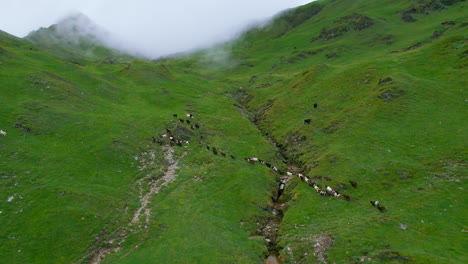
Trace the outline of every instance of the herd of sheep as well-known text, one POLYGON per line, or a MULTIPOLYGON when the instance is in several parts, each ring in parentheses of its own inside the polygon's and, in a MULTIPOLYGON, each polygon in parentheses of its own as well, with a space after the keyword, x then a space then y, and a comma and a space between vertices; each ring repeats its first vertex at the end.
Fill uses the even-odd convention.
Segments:
MULTIPOLYGON (((256 157, 243 158, 244 160, 252 164, 259 163, 264 165, 271 169, 276 173, 280 175, 287 175, 287 177, 282 177, 278 189, 278 194, 275 200, 278 200, 283 193, 287 183, 294 175, 292 172, 281 170, 269 163, 256 157)), ((307 176, 299 172, 296 176, 303 182, 314 188, 317 193, 322 196, 329 196, 337 198, 343 197, 344 200, 349 201, 351 200, 350 196, 344 194, 342 195, 331 187, 327 185, 323 191, 314 181, 307 176)), ((169 139, 169 144, 173 146, 176 145, 181 147, 184 143, 189 144, 190 142, 186 140, 180 140, 175 137, 170 129, 166 128, 167 133, 161 135, 159 140, 154 137, 151 137, 151 141, 160 145, 165 144, 164 139, 169 139)), ((215 156, 219 154, 224 157, 227 157, 227 153, 219 151, 216 147, 211 147, 207 145, 205 150, 212 151, 215 156)), ((380 205, 379 201, 370 201, 371 205, 377 208, 380 212, 384 212, 386 208, 380 205)), ((197 124, 195 124, 190 126, 192 130, 198 129, 201 127, 197 124)), ((182 123, 191 124, 190 120, 178 119, 182 123)), ((357 183, 353 181, 349 181, 352 187, 357 188, 357 183)), ((190 119, 194 119, 193 114, 186 114, 186 117, 190 119)), ((8 134, 4 131, 0 129, 0 135, 5 136, 8 134)), ((236 159, 234 155, 229 155, 231 159, 236 159)), ((178 114, 174 114, 173 117, 177 118, 178 114)))
MULTIPOLYGON (((279 183, 277 197, 273 200, 277 201, 284 192, 287 182, 295 176, 296 176, 303 182, 307 184, 315 190, 320 196, 328 196, 338 198, 342 198, 347 201, 351 201, 351 197, 345 194, 341 194, 330 186, 326 185, 324 190, 318 186, 316 181, 301 173, 294 174, 286 170, 279 169, 270 163, 256 157, 249 157, 243 159, 251 164, 255 164, 257 163, 262 164, 269 168, 277 174, 279 174, 281 179, 279 183)), ((170 129, 166 128, 167 133, 159 136, 163 139, 168 137, 171 145, 175 145, 182 146, 182 143, 189 144, 189 141, 183 141, 175 138, 170 129)), ((206 145, 206 151, 212 151, 214 155, 220 155, 224 157, 229 156, 232 160, 237 158, 233 155, 229 155, 212 146, 206 145)), ((380 212, 384 212, 386 208, 380 205, 379 201, 370 201, 371 205, 377 208, 380 212)), ((182 123, 191 124, 190 119, 194 119, 193 114, 186 114, 187 119, 178 119, 182 123)), ((165 142, 161 140, 156 140, 153 136, 152 141, 161 145, 165 142)), ((350 185, 355 188, 357 188, 357 182, 353 181, 349 181, 350 185)), ((191 126, 192 131, 201 127, 197 124, 191 126)), ((174 114, 173 117, 177 118, 178 114, 174 114)))

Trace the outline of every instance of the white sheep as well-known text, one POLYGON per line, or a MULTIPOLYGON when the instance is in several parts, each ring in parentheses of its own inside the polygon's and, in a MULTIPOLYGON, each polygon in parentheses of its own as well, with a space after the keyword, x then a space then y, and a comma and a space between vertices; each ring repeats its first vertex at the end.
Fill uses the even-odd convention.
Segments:
POLYGON ((7 134, 5 131, 1 130, 0 131, 0 135, 4 136, 8 135, 7 134))
POLYGON ((315 192, 320 192, 321 191, 319 187, 315 184, 314 183, 313 188, 317 191, 315 192))

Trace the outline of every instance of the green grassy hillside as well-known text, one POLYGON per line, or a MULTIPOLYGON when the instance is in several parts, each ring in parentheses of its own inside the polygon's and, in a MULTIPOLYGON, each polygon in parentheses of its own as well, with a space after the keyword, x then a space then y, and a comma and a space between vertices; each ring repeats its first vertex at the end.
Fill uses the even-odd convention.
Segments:
POLYGON ((466 220, 467 99, 467 21, 465 1, 404 1, 324 0, 286 11, 268 25, 250 30, 234 42, 186 56, 156 60, 118 60, 106 53, 85 59, 78 49, 44 40, 38 45, 0 31, 0 128, 8 134, 0 137, 0 255, 10 263, 98 263, 99 253, 105 252, 102 263, 262 263, 271 254, 284 263, 466 263, 466 220), (318 195, 312 187, 294 177, 286 184, 285 194, 275 201, 279 179, 287 170, 306 175, 324 190, 327 184, 342 194, 339 198, 318 195), (145 208, 140 199, 168 176, 178 159, 174 180, 154 194, 145 208), (245 157, 257 157, 279 168, 280 174, 260 164, 248 164, 245 157), (163 134, 171 134, 190 143, 171 147, 163 134), (51 43, 66 50, 64 54, 50 53, 39 45, 50 47, 51 43), (132 219, 139 208, 148 209, 134 223, 132 219), (376 200, 386 209, 382 212, 369 203, 376 200), (168 157, 168 149, 174 149, 172 162, 168 157))
MULTIPOLYGON (((290 163, 300 167, 311 177, 317 177, 319 186, 330 185, 351 197, 351 202, 318 196, 311 188, 303 184, 294 189, 295 197, 286 213, 281 232, 282 253, 287 263, 301 262, 312 263, 316 257, 311 252, 318 236, 327 234, 334 238, 333 246, 327 254, 329 261, 338 263, 371 259, 371 262, 462 263, 466 261, 465 208, 467 138, 466 97, 467 35, 465 2, 434 9, 425 8, 424 13, 414 12, 415 22, 405 22, 401 14, 412 6, 408 1, 393 1, 386 4, 375 1, 329 1, 309 5, 323 5, 322 11, 284 35, 280 37, 268 27, 249 32, 235 50, 239 55, 249 59, 252 69, 239 71, 238 79, 243 80, 242 101, 255 115, 253 120, 263 132, 277 142, 290 163), (378 200, 388 209, 383 214, 371 206, 369 200, 378 200), (350 181, 358 182, 358 188, 351 188, 350 181), (311 119, 311 125, 304 124, 303 119, 311 119)), ((412 5, 425 5, 421 2, 412 5)))

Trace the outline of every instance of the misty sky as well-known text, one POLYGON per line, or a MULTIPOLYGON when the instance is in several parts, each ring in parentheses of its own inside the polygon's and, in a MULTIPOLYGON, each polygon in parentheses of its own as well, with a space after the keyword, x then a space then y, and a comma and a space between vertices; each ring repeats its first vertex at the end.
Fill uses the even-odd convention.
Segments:
POLYGON ((313 0, 171 0, 70 0, 1 0, 0 17, 0 29, 16 36, 23 37, 33 30, 43 27, 47 27, 73 12, 82 12, 99 25, 118 36, 134 49, 152 57, 185 51, 195 48, 203 47, 232 38, 236 33, 255 22, 261 22, 285 9, 308 3, 313 0))

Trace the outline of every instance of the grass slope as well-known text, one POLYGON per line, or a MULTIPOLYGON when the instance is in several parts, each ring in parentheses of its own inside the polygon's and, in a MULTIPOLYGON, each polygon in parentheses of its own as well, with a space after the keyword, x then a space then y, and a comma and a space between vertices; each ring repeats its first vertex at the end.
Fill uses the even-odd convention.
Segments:
POLYGON ((286 263, 316 263, 316 239, 324 235, 332 236, 333 246, 324 254, 330 263, 464 263, 467 259, 465 247, 466 134, 466 20, 465 1, 392 1, 336 0, 315 2, 282 14, 266 27, 251 30, 236 42, 190 56, 149 61, 138 60, 127 63, 100 58, 75 64, 38 50, 30 43, 0 31, 0 128, 9 134, 0 139, 1 184, 0 211, 0 255, 12 263, 84 263, 92 252, 119 235, 139 206, 139 180, 146 184, 151 178, 160 176, 167 164, 162 159, 162 148, 149 139, 170 129, 192 141, 188 146, 177 149, 176 156, 188 152, 180 162, 176 180, 156 195, 150 204, 152 214, 148 228, 134 228, 118 251, 105 257, 102 263, 262 263, 267 245, 262 237, 252 236, 260 218, 266 217, 272 191, 276 187, 275 175, 264 167, 248 164, 241 158, 256 156, 283 167, 278 151, 306 174, 351 196, 351 202, 319 196, 311 188, 295 179, 285 190, 290 198, 280 229, 281 258, 286 263), (173 116, 192 112, 201 129, 193 130, 173 116), (142 170, 140 162, 147 150, 155 150, 155 165, 142 170), (238 158, 225 158, 206 150, 206 144, 238 158), (369 200, 379 200, 388 210, 383 214, 369 204, 369 200), (357 189, 350 186, 348 180, 359 182, 357 189), (302 123, 307 117, 313 120, 309 126, 302 123), (241 103, 251 113, 238 109, 241 103), (266 137, 276 142, 277 149, 266 137))
POLYGON ((330 262, 342 263, 370 259, 374 262, 461 263, 467 261, 463 249, 466 244, 464 216, 466 164, 466 90, 466 12, 462 3, 425 14, 418 14, 416 22, 407 23, 399 16, 408 6, 408 1, 393 1, 385 4, 375 1, 325 1, 314 4, 324 6, 321 12, 279 39, 273 41, 269 34, 248 34, 236 51, 254 66, 237 77, 244 79, 245 104, 254 112, 257 125, 280 145, 292 164, 299 165, 308 175, 322 179, 319 184, 332 186, 351 196, 352 203, 318 196, 311 188, 300 185, 294 190, 296 197, 285 216, 282 232, 283 255, 287 263, 298 261, 307 263, 316 261, 311 251, 321 234, 328 234, 335 238, 334 247, 326 254, 330 262), (363 30, 355 25, 357 16, 366 16, 373 24, 363 30), (382 214, 370 205, 369 200, 378 200, 387 207, 387 212, 382 214), (356 190, 348 184, 349 179, 358 182, 359 186, 356 190), (334 37, 320 38, 328 32, 335 32, 334 37), (312 118, 312 125, 304 125, 302 120, 312 118), (400 230, 400 224, 408 226, 406 230, 400 230), (331 181, 324 180, 325 175, 331 177, 331 181), (318 108, 313 108, 313 103, 318 103, 318 108))

